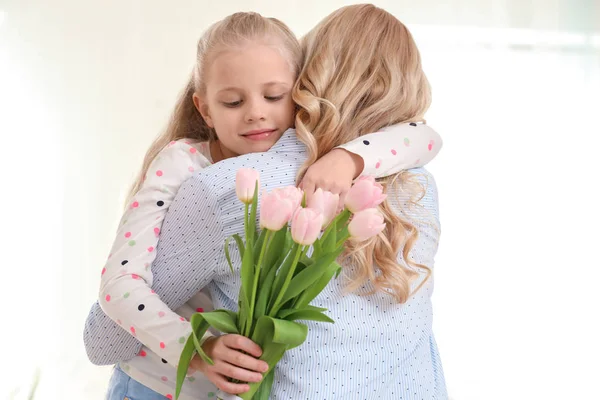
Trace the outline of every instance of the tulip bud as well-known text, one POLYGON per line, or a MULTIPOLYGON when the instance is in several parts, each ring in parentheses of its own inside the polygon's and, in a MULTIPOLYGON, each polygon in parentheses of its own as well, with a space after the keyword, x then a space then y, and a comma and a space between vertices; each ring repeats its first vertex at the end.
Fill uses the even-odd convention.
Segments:
POLYGON ((385 226, 383 215, 375 208, 368 208, 354 214, 348 226, 348 231, 352 237, 358 240, 363 241, 375 236, 384 230, 385 226))
POLYGON ((249 168, 240 168, 236 174, 236 194, 239 200, 246 204, 251 204, 253 200, 256 185, 257 181, 260 188, 259 172, 253 169, 249 168))
POLYGON ((293 199, 282 197, 281 193, 276 191, 268 193, 263 193, 261 197, 260 214, 260 227, 273 231, 278 231, 290 221, 297 206, 293 199))
POLYGON ((380 204, 386 199, 386 195, 383 192, 383 188, 381 184, 377 183, 373 177, 361 177, 349 190, 345 199, 345 205, 348 210, 354 213, 370 208, 374 208, 380 204))
POLYGON ((317 238, 321 230, 323 215, 317 211, 309 208, 299 208, 294 215, 292 219, 291 230, 292 239, 297 243, 303 245, 311 245, 317 238))
POLYGON ((333 219, 337 214, 339 199, 339 194, 334 194, 328 191, 324 191, 320 188, 315 191, 315 192, 308 202, 307 207, 311 208, 320 212, 323 216, 323 228, 327 226, 333 219))

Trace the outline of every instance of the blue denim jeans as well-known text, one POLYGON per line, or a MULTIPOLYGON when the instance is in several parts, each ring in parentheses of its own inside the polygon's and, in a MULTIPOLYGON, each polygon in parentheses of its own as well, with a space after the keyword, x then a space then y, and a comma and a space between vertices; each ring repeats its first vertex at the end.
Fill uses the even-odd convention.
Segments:
POLYGON ((109 383, 109 387, 106 396, 106 400, 168 400, 166 397, 152 390, 131 378, 117 365, 114 369, 109 383))

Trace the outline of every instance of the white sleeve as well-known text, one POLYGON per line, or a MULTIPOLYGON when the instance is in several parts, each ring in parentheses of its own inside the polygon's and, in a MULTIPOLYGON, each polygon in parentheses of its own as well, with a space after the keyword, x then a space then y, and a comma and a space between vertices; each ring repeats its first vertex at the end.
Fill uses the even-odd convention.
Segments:
POLYGON ((102 272, 99 303, 107 315, 154 352, 174 366, 178 364, 181 351, 191 331, 189 322, 171 310, 151 288, 153 280, 151 266, 155 258, 160 230, 166 214, 180 186, 197 170, 210 165, 209 161, 193 146, 182 141, 173 142, 159 153, 150 166, 141 188, 129 206, 122 219, 108 260, 102 272))
POLYGON ((364 162, 364 169, 360 175, 370 175, 379 178, 395 174, 401 171, 426 165, 437 155, 442 145, 442 140, 439 134, 427 125, 419 123, 404 123, 389 126, 377 132, 364 135, 339 147, 362 157, 364 162))

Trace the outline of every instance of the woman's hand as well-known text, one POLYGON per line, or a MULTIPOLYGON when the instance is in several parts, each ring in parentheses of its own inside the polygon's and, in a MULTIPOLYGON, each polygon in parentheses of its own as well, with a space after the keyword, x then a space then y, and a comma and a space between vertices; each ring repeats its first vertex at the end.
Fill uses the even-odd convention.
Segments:
POLYGON ((342 206, 346 194, 350 188, 354 179, 359 176, 364 168, 364 163, 362 157, 358 155, 337 147, 322 157, 309 167, 299 186, 305 193, 308 200, 318 188, 340 195, 340 206, 342 206))
POLYGON ((215 365, 209 365, 196 353, 190 364, 190 370, 197 370, 201 372, 222 391, 232 394, 240 394, 249 390, 249 384, 229 382, 229 378, 238 380, 242 382, 258 382, 262 380, 262 374, 268 370, 268 363, 257 359, 263 353, 258 345, 244 336, 233 334, 227 334, 220 336, 207 338, 202 345, 203 350, 213 361, 215 365))

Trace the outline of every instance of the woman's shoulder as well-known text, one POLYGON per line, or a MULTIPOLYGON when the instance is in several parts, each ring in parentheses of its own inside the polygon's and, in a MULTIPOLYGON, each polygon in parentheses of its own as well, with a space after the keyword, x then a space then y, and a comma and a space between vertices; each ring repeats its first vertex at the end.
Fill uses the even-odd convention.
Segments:
POLYGON ((421 167, 408 170, 398 175, 394 184, 390 186, 388 194, 388 200, 396 212, 411 219, 423 217, 432 218, 437 221, 439 218, 438 193, 437 185, 433 174, 425 168, 421 167))

